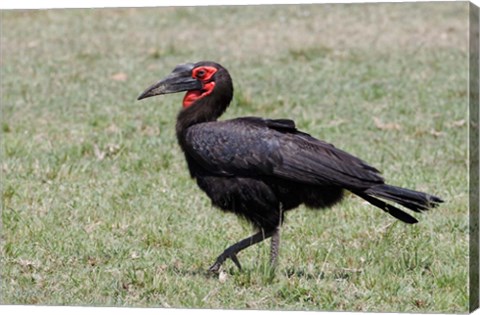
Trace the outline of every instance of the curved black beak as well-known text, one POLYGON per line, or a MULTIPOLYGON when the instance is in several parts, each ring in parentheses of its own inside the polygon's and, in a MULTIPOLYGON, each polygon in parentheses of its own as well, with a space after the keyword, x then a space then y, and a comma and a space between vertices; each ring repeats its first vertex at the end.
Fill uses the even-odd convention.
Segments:
POLYGON ((194 66, 193 64, 183 64, 185 65, 180 65, 175 68, 172 73, 162 80, 154 84, 145 90, 137 99, 138 100, 158 95, 181 92, 191 90, 201 90, 203 87, 202 83, 198 80, 192 77, 192 70, 194 66))

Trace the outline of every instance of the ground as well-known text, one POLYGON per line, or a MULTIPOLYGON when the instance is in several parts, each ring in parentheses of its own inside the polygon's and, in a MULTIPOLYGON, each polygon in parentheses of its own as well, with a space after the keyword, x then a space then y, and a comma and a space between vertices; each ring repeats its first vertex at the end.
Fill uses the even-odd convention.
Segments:
POLYGON ((468 300, 468 2, 422 3, 323 5, 55 10, 2 12, 1 63, 2 218, 1 247, 2 278, 0 302, 10 304, 95 305, 257 309, 376 311, 391 312, 467 312, 468 300), (351 195, 332 209, 319 212, 301 208, 289 214, 283 229, 278 269, 273 275, 268 267, 269 248, 267 243, 249 249, 239 255, 245 269, 240 273, 229 260, 221 277, 210 276, 204 271, 225 247, 253 232, 247 223, 211 207, 210 202, 191 180, 174 135, 176 113, 180 108, 182 95, 170 95, 137 102, 136 97, 151 84, 167 75, 178 63, 213 60, 225 66, 234 78, 235 98, 224 119, 245 115, 294 119, 300 129, 336 145, 378 167, 390 184, 426 191, 442 197, 446 202, 438 208, 418 217, 420 224, 407 226, 351 195))

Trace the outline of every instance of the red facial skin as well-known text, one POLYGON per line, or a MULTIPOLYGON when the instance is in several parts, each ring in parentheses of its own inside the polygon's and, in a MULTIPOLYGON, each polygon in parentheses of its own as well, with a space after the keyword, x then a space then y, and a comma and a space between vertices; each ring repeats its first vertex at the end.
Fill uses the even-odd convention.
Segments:
POLYGON ((203 84, 202 90, 196 90, 188 91, 185 96, 183 100, 183 107, 186 108, 192 105, 196 101, 201 98, 211 94, 215 86, 215 81, 210 81, 213 75, 216 73, 217 69, 214 67, 203 66, 193 69, 192 73, 192 77, 200 80, 203 84))

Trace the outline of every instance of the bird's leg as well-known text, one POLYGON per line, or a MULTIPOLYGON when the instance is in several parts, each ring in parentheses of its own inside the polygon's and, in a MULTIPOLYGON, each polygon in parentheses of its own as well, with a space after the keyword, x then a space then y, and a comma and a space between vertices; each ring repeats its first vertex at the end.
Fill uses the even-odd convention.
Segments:
POLYGON ((271 243, 270 262, 271 265, 274 269, 276 266, 279 249, 280 239, 280 226, 277 226, 274 231, 271 239, 271 243))
POLYGON ((278 225, 274 230, 271 241, 271 242, 270 263, 272 268, 276 268, 277 259, 279 251, 280 241, 280 229, 283 222, 282 223, 283 217, 283 205, 284 204, 280 203, 279 212, 280 210, 279 217, 279 221, 278 225))
POLYGON ((262 229, 261 231, 234 244, 227 248, 222 254, 218 256, 215 262, 209 269, 209 271, 216 273, 218 272, 220 268, 224 261, 228 258, 232 259, 236 266, 241 270, 241 266, 236 255, 237 253, 246 248, 262 241, 272 236, 275 232, 275 230, 264 232, 262 229))
POLYGON ((243 269, 241 267, 241 265, 236 255, 237 254, 232 254, 230 257, 230 258, 235 264, 238 268, 239 270, 243 269))

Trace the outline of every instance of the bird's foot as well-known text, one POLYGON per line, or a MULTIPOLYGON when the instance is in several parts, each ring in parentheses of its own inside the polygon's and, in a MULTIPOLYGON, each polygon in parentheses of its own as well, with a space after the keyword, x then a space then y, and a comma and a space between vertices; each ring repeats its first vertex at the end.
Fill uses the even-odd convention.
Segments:
POLYGON ((221 263, 216 262, 211 266, 209 267, 208 271, 215 274, 218 274, 221 266, 221 263))
POLYGON ((242 269, 241 265, 235 253, 233 253, 229 255, 220 255, 217 259, 216 261, 208 270, 213 273, 218 274, 221 266, 226 259, 229 258, 233 261, 240 271, 242 269))

